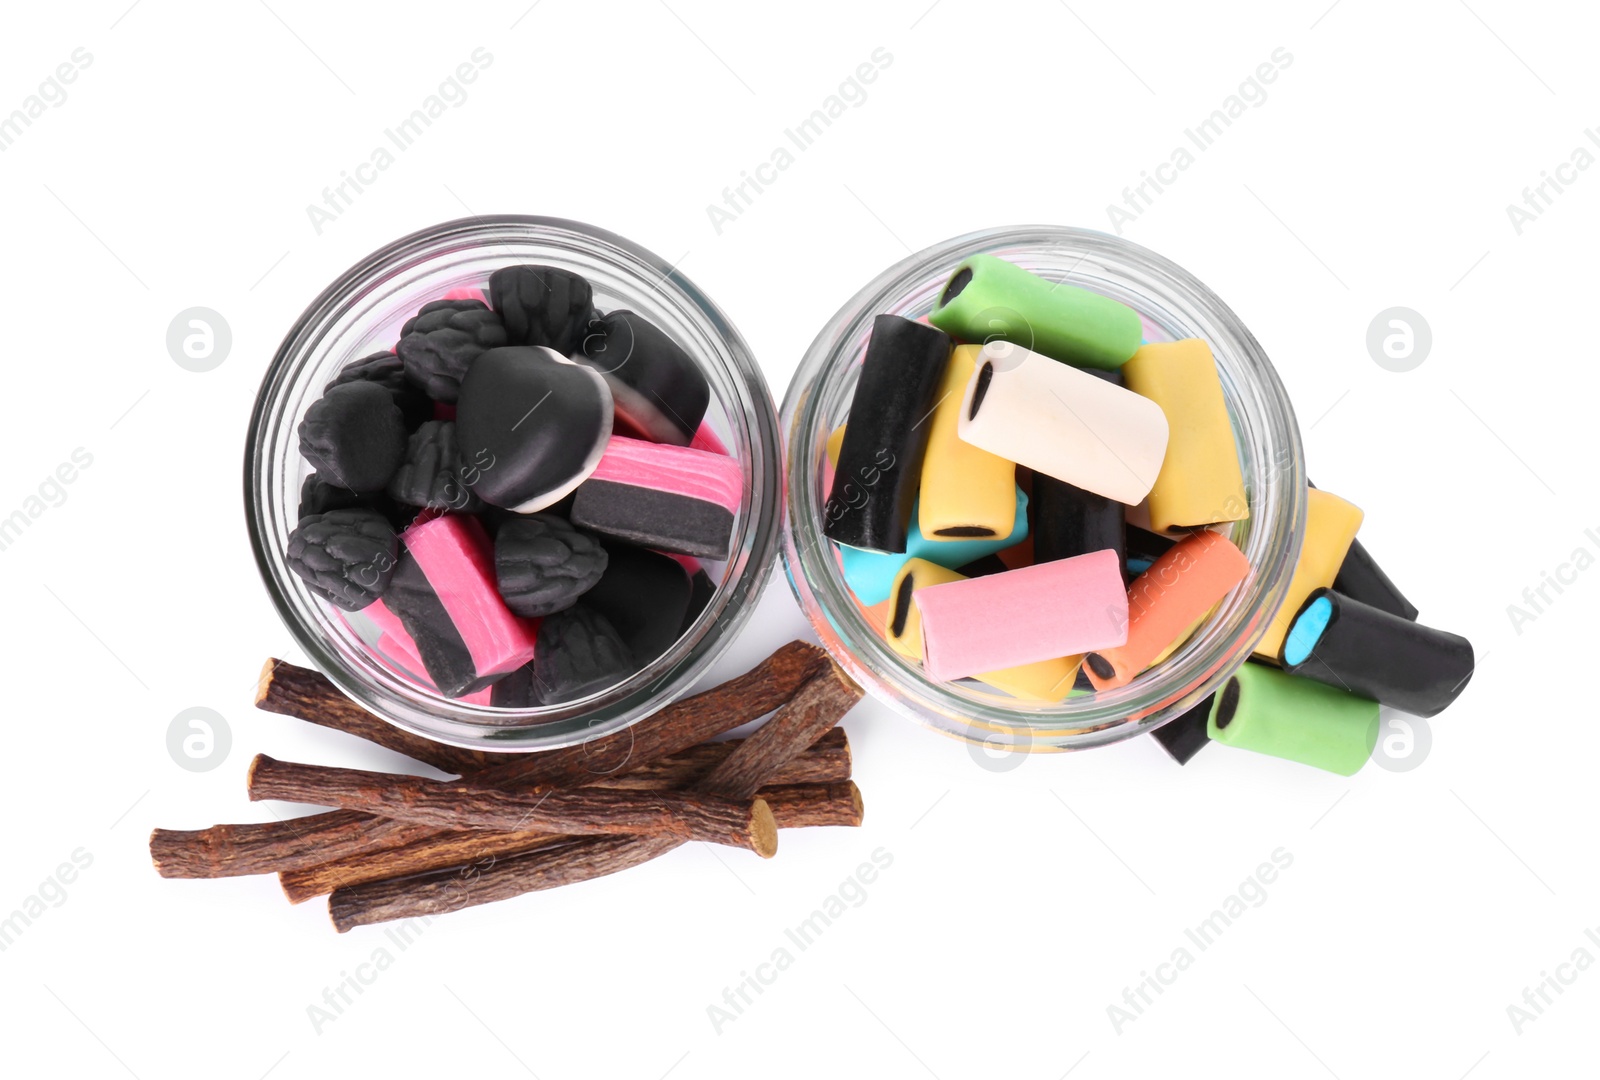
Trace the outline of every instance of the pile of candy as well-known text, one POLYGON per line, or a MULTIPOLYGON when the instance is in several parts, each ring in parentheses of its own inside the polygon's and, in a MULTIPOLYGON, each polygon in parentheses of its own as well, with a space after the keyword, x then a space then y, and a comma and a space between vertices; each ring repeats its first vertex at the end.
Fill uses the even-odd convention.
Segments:
POLYGON ((597 312, 588 280, 556 267, 517 264, 493 272, 484 291, 461 288, 425 305, 404 325, 395 348, 348 363, 307 410, 299 429, 300 454, 314 471, 303 480, 298 524, 288 539, 287 562, 315 594, 346 612, 362 612, 379 634, 372 646, 379 660, 448 697, 513 709, 563 703, 606 689, 646 666, 669 649, 706 606, 716 586, 700 560, 726 561, 743 491, 743 471, 704 423, 711 392, 700 366, 670 336, 632 311, 597 312))
MULTIPOLYGON (((836 544, 840 570, 864 617, 894 649, 939 682, 969 679, 1027 701, 1048 703, 1128 685, 1158 666, 1195 634, 1251 568, 1224 530, 1250 515, 1250 502, 1219 371, 1206 341, 1146 342, 1139 313, 1108 297, 1044 279, 994 256, 976 255, 957 266, 926 321, 881 314, 874 321, 847 420, 827 442, 823 533, 836 544)), ((1215 695, 1156 733, 1181 764, 1210 739, 1349 774, 1364 764, 1376 742, 1380 704, 1429 717, 1455 700, 1473 670, 1472 648, 1463 637, 1417 625, 1416 612, 1355 540, 1362 512, 1337 496, 1310 488, 1305 541, 1286 596, 1248 663, 1215 695)))

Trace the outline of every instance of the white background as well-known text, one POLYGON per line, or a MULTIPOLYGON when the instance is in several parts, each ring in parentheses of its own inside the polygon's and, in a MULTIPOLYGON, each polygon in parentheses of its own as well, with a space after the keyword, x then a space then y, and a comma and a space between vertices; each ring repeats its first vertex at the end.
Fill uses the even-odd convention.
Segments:
MULTIPOLYGON (((739 5, 704 0, 364 5, 100 1, 19 7, 0 36, 0 115, 18 106, 79 46, 94 59, 1 156, 6 391, 0 517, 20 507, 77 447, 94 461, 1 557, 7 690, 1 915, 22 904, 80 847, 93 863, 0 956, 4 1068, 103 1076, 535 1075, 539 1077, 996 1076, 1592 1076, 1600 970, 1588 969, 1519 1034, 1506 1008, 1581 947, 1600 960, 1594 764, 1600 744, 1589 687, 1599 573, 1585 570, 1518 632, 1506 607, 1600 536, 1593 482, 1595 234, 1600 170, 1585 172, 1519 235, 1505 211, 1600 126, 1590 5, 1443 0, 1198 4, 963 0, 739 5), (1351 780, 1216 746, 1180 770, 1148 739, 1000 770, 868 701, 846 720, 868 809, 867 827, 788 836, 774 861, 692 847, 619 877, 440 918, 402 953, 377 930, 335 935, 319 902, 289 907, 272 880, 162 881, 148 865, 148 829, 268 819, 288 808, 246 802, 241 781, 250 755, 394 768, 400 759, 250 706, 262 659, 295 658, 247 553, 239 476, 247 412, 269 356, 305 303, 349 264, 399 234, 475 211, 575 217, 624 234, 675 262, 733 317, 779 395, 816 329, 866 280, 907 252, 972 229, 1032 221, 1109 228, 1107 210, 1281 46, 1293 61, 1240 119, 1123 232, 1194 271, 1238 311, 1272 355, 1297 404, 1313 477, 1366 509, 1363 540, 1433 623, 1471 636, 1482 666, 1413 772, 1367 769, 1351 780), (305 211, 481 45, 494 57, 468 94, 319 235, 305 211), (842 118, 719 234, 706 211, 881 46, 893 61, 842 118), (1279 847, 1293 865, 1135 1021, 1116 1028, 1107 1011, 1279 847), (735 1021, 716 1029, 707 1012, 880 847, 893 865, 735 1021), (164 345, 169 320, 202 304, 232 325, 232 353, 208 374, 180 370, 164 345), (1373 315, 1401 304, 1432 325, 1432 354, 1413 372, 1380 369, 1364 344, 1373 315), (234 743, 220 769, 191 774, 168 757, 167 725, 193 705, 223 713, 234 743), (315 1029, 306 1009, 381 946, 395 959, 337 1020, 315 1029)), ((722 676, 808 630, 779 576, 722 676)))

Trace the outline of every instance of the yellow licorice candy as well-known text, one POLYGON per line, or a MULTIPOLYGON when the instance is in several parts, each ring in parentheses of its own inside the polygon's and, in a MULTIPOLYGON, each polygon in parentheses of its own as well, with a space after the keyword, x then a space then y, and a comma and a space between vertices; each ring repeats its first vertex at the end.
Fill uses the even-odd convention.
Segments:
POLYGON ((980 345, 961 345, 952 351, 929 423, 928 441, 922 469, 918 525, 923 536, 930 541, 967 539, 1009 535, 1016 516, 1016 464, 966 442, 958 437, 958 421, 965 389, 972 376, 980 345))
POLYGON ((846 424, 841 424, 831 432, 825 444, 826 460, 830 466, 836 466, 846 429, 846 424))
POLYGON ((1364 515, 1358 507, 1326 491, 1313 488, 1308 490, 1306 529, 1299 560, 1294 570, 1286 597, 1268 627, 1266 634, 1255 648, 1254 655, 1276 663, 1289 627, 1301 607, 1312 592, 1319 588, 1330 588, 1356 536, 1364 515))
POLYGON ((1246 519, 1250 514, 1234 435, 1216 365, 1208 345, 1200 339, 1185 340, 1142 345, 1121 369, 1125 387, 1159 404, 1168 421, 1169 437, 1161 469, 1147 499, 1151 528, 1156 532, 1246 519))
MULTIPOLYGON (((920 616, 913 594, 920 588, 964 580, 964 575, 923 559, 908 559, 895 578, 890 593, 884 637, 895 651, 913 661, 922 661, 922 636, 920 616)), ((1063 701, 1073 687, 1082 656, 1072 656, 1045 660, 976 675, 975 679, 1018 698, 1049 703, 1063 701)))

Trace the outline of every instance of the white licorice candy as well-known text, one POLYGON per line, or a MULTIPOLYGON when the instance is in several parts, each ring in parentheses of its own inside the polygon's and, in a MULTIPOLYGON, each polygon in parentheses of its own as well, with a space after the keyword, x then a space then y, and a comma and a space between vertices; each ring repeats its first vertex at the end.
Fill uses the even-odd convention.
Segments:
POLYGON ((1133 506, 1141 502, 1152 488, 1163 462, 1169 431, 1165 415, 1157 403, 1089 373, 1008 342, 994 341, 983 346, 966 389, 958 424, 958 437, 977 447, 1093 493, 1133 506))

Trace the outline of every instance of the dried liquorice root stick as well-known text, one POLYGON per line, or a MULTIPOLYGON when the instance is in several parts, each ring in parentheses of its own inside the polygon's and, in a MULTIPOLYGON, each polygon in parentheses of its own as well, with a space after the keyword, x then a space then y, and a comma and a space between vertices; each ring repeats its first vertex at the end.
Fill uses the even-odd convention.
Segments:
MULTIPOLYGON (((436 851, 452 852, 465 858, 434 858, 424 864, 399 864, 393 873, 377 873, 378 878, 457 864, 480 856, 458 846, 463 834, 486 844, 482 833, 441 832, 430 826, 396 822, 348 810, 338 810, 280 821, 218 825, 204 830, 154 830, 150 840, 152 859, 162 876, 176 878, 209 878, 270 873, 311 873, 322 863, 336 869, 349 863, 376 859, 390 849, 410 851, 428 838, 441 841, 436 851)), ((603 780, 603 786, 655 790, 685 786, 724 759, 742 740, 703 745, 603 780)), ((839 782, 850 778, 851 753, 843 729, 834 730, 772 776, 774 784, 789 785, 839 782)), ((331 883, 297 899, 324 894, 344 880, 335 876, 331 883)), ((374 880, 365 874, 351 880, 374 880)), ((540 830, 541 840, 551 835, 540 830)))
POLYGON ((432 827, 388 819, 375 819, 366 814, 340 810, 308 816, 262 823, 224 824, 200 830, 155 829, 150 836, 151 859, 161 876, 171 878, 211 878, 269 873, 309 866, 370 851, 375 841, 398 847, 420 840, 435 831, 432 827))
POLYGON ((321 673, 276 659, 269 659, 263 667, 258 683, 256 706, 262 710, 292 717, 320 726, 348 733, 448 772, 459 775, 514 760, 521 755, 480 752, 448 746, 406 732, 384 721, 352 701, 321 673))
POLYGON ((508 831, 531 828, 570 835, 631 835, 696 840, 744 848, 769 858, 777 850, 776 824, 764 800, 726 798, 697 792, 536 788, 518 793, 475 786, 466 781, 444 782, 413 776, 278 761, 259 754, 249 767, 247 794, 254 802, 268 799, 328 805, 383 814, 387 818, 452 829, 466 828, 508 831))
MULTIPOLYGON (((506 833, 471 831, 439 833, 405 847, 373 853, 363 852, 342 859, 280 873, 280 882, 290 902, 300 903, 344 886, 478 863, 567 842, 568 837, 532 830, 506 833)), ((759 796, 767 801, 779 829, 825 826, 858 826, 862 819, 862 800, 854 782, 806 783, 761 788, 759 796)))
MULTIPOLYGON (((678 845, 674 841, 628 838, 602 838, 549 846, 502 859, 399 878, 386 879, 335 889, 329 900, 330 917, 340 933, 361 925, 445 912, 607 875, 650 860, 678 845)), ((777 770, 833 725, 860 699, 861 691, 830 662, 760 729, 738 747, 700 788, 708 792, 732 797, 758 790, 763 777, 777 770)))
MULTIPOLYGON (((680 701, 616 734, 553 751, 518 755, 510 765, 495 765, 473 771, 474 780, 513 788, 535 783, 565 786, 596 784, 645 766, 662 757, 681 752, 756 719, 792 698, 802 685, 829 661, 821 648, 797 641, 786 644, 748 671, 716 687, 680 701)), ((409 832, 400 840, 386 818, 360 813, 355 820, 317 815, 302 820, 293 838, 295 851, 313 853, 325 828, 328 843, 340 845, 325 858, 398 847, 422 837, 409 832)), ((251 868, 238 873, 275 872, 318 862, 313 855, 287 855, 274 866, 270 850, 253 850, 251 868)), ((340 712, 340 730, 353 730, 356 717, 340 712)), ((236 872, 220 864, 216 871, 195 876, 224 876, 236 872)), ((339 699, 349 709, 359 709, 341 695, 339 699)), ((309 690, 299 698, 309 701, 309 690)))

